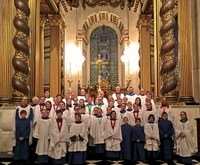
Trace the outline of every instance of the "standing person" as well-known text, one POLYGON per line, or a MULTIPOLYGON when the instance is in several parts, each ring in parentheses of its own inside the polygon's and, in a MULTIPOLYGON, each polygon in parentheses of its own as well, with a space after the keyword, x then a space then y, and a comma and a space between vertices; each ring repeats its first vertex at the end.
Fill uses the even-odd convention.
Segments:
POLYGON ((195 143, 194 140, 194 135, 193 128, 187 117, 187 116, 186 112, 182 111, 180 114, 180 117, 181 119, 177 124, 175 128, 175 135, 177 146, 177 154, 179 157, 178 161, 183 164, 190 165, 192 165, 192 157, 191 159, 192 153, 195 153, 196 149, 195 143))
POLYGON ((14 155, 13 159, 16 161, 19 161, 19 165, 20 164, 22 160, 22 164, 27 164, 27 162, 26 162, 29 158, 29 138, 31 131, 31 124, 30 124, 32 120, 33 116, 33 112, 31 111, 28 117, 29 118, 26 118, 27 114, 28 113, 24 110, 20 111, 20 117, 19 114, 19 109, 17 109, 15 119, 16 117, 16 132, 15 136, 16 142, 16 147, 14 151, 14 155))
POLYGON ((113 99, 116 100, 117 99, 116 95, 119 94, 121 99, 123 99, 124 95, 125 94, 121 93, 121 89, 120 86, 116 86, 115 89, 115 93, 112 94, 113 99))
POLYGON ((120 119, 119 121, 116 116, 116 112, 114 111, 112 111, 110 115, 110 119, 107 119, 106 124, 105 135, 104 140, 105 138, 105 143, 106 157, 110 158, 111 159, 119 159, 120 157, 120 153, 121 149, 120 144, 122 140, 121 125, 120 119))
POLYGON ((57 117, 56 119, 53 119, 52 126, 51 134, 50 136, 50 140, 49 155, 52 159, 53 164, 58 164, 60 165, 65 163, 65 158, 67 151, 67 143, 69 135, 68 130, 66 119, 62 117, 63 113, 61 110, 56 111, 57 117))
POLYGON ((68 152, 69 150, 69 164, 85 164, 86 162, 86 154, 88 138, 86 127, 85 123, 81 122, 81 116, 78 112, 78 114, 75 114, 75 122, 73 123, 72 124, 70 128, 69 139, 70 140, 69 147, 68 152))
POLYGON ((77 98, 79 99, 77 100, 83 99, 84 102, 86 100, 85 96, 86 92, 84 89, 81 89, 80 94, 77 98))
POLYGON ((152 165, 156 164, 155 160, 157 159, 158 155, 160 141, 159 134, 158 124, 156 123, 155 122, 155 116, 152 114, 150 114, 148 118, 148 123, 145 124, 144 129, 146 141, 144 148, 147 150, 147 155, 146 155, 148 160, 149 160, 152 165))
POLYGON ((31 106, 34 112, 35 110, 35 109, 39 102, 39 98, 35 96, 35 97, 32 98, 32 102, 31 106))
MULTIPOLYGON (((16 142, 16 115, 20 116, 20 112, 23 110, 25 110, 27 113, 26 118, 27 118, 32 114, 34 113, 32 107, 28 104, 28 100, 27 96, 23 96, 21 100, 21 104, 18 106, 17 106, 13 120, 12 131, 12 137, 13 147, 13 151, 15 150, 16 142)), ((31 130, 30 130, 31 132, 29 138, 29 145, 33 144, 32 143, 32 130, 33 132, 32 126, 33 124, 33 120, 30 120, 30 126, 31 130)))
POLYGON ((124 160, 124 164, 131 164, 132 155, 131 154, 132 152, 131 147, 131 143, 132 137, 131 139, 132 133, 132 125, 131 127, 128 123, 128 117, 124 117, 123 119, 123 123, 121 127, 122 135, 121 150, 121 159, 124 160))
POLYGON ((42 114, 41 113, 44 108, 45 110, 46 103, 45 102, 45 98, 46 97, 42 96, 41 95, 39 103, 36 107, 34 113, 34 118, 33 122, 34 128, 36 124, 39 119, 41 118, 42 114))
POLYGON ((158 110, 158 115, 160 119, 163 112, 166 112, 168 116, 168 120, 170 120, 173 124, 174 122, 174 116, 173 111, 171 107, 167 101, 167 98, 166 97, 162 97, 164 98, 162 99, 160 108, 158 110))
POLYGON ((41 113, 42 115, 42 117, 37 120, 39 121, 37 121, 33 135, 33 137, 37 139, 36 153, 38 156, 38 160, 37 158, 38 163, 43 164, 48 164, 48 163, 49 145, 51 129, 52 123, 52 118, 51 120, 48 116, 48 113, 44 108, 41 113))
POLYGON ((102 109, 98 109, 97 115, 91 118, 90 130, 90 134, 93 139, 93 142, 95 146, 95 153, 97 153, 101 159, 104 155, 105 147, 104 137, 105 131, 106 119, 107 121, 106 117, 103 117, 103 114, 102 109))
POLYGON ((128 92, 129 93, 125 96, 128 98, 128 102, 135 103, 135 100, 137 96, 138 95, 134 93, 134 88, 133 87, 129 87, 128 92))
POLYGON ((138 117, 135 121, 135 126, 131 129, 133 129, 132 136, 132 141, 133 143, 132 148, 132 152, 133 156, 132 156, 134 164, 137 161, 144 161, 145 159, 145 149, 144 151, 145 139, 144 128, 145 127, 141 126, 141 119, 139 118, 138 117))
POLYGON ((133 103, 133 108, 134 110, 132 112, 127 114, 127 116, 129 120, 129 124, 132 126, 134 126, 136 122, 136 119, 139 118, 141 119, 143 115, 143 113, 142 115, 143 111, 139 111, 138 105, 135 103, 134 105, 133 103))
POLYGON ((50 101, 52 104, 52 106, 54 102, 53 101, 53 97, 50 96, 50 91, 49 90, 45 90, 44 95, 45 99, 45 103, 46 101, 50 101))
POLYGON ((163 112, 161 116, 161 118, 158 123, 159 127, 159 131, 161 144, 160 148, 162 156, 165 162, 166 161, 169 165, 173 164, 173 142, 172 137, 174 133, 174 130, 172 122, 168 120, 168 116, 166 112, 163 112))

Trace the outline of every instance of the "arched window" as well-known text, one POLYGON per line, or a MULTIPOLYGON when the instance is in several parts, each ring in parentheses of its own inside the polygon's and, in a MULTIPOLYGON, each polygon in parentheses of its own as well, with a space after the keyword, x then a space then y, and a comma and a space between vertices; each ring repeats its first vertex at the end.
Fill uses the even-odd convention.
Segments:
MULTIPOLYGON (((108 63, 102 66, 102 73, 101 71, 102 80, 106 80, 111 84, 115 85, 117 83, 118 79, 118 38, 117 34, 115 30, 108 26, 102 25, 93 30, 90 36, 90 62, 95 62, 97 59, 99 54, 101 55, 101 59, 108 63)), ((92 85, 96 85, 97 83, 97 77, 98 75, 97 70, 97 66, 93 64, 90 64, 90 84, 92 85)))

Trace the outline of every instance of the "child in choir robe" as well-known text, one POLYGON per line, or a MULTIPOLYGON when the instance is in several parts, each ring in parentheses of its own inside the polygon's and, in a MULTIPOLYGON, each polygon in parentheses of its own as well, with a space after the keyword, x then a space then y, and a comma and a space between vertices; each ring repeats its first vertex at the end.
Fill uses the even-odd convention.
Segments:
POLYGON ((179 157, 178 162, 184 164, 188 165, 192 165, 192 157, 191 159, 192 154, 196 152, 196 148, 194 140, 194 134, 192 125, 189 121, 187 117, 187 116, 186 112, 182 111, 180 114, 181 120, 176 124, 175 131, 175 135, 177 146, 177 154, 179 157))
POLYGON ((65 163, 65 158, 67 151, 67 143, 69 135, 68 130, 67 123, 66 119, 62 117, 63 113, 61 110, 59 110, 55 113, 57 114, 57 118, 52 120, 52 126, 50 138, 49 155, 52 159, 52 163, 55 164, 60 164, 60 165, 65 163))
POLYGON ((131 164, 132 154, 131 156, 132 150, 131 144, 132 140, 132 137, 131 139, 132 133, 132 125, 131 127, 128 123, 128 117, 124 117, 123 119, 123 123, 121 127, 122 136, 121 147, 121 159, 124 160, 124 164, 131 164))
POLYGON ((145 159, 145 149, 144 151, 145 139, 144 128, 145 127, 141 126, 141 119, 139 118, 138 117, 135 121, 135 125, 132 129, 132 143, 133 141, 132 146, 132 159, 134 163, 137 161, 144 161, 145 159))
POLYGON ((26 118, 27 114, 26 110, 21 110, 20 113, 20 117, 19 114, 18 110, 17 109, 16 116, 16 130, 15 134, 16 142, 16 146, 14 151, 14 155, 13 159, 18 162, 18 160, 20 165, 21 160, 25 165, 26 163, 26 162, 29 158, 29 138, 31 131, 31 121, 33 118, 33 111, 30 111, 28 118, 26 118))
POLYGON ((158 156, 159 147, 160 143, 159 132, 158 125, 159 124, 155 123, 155 116, 152 114, 150 114, 148 118, 148 124, 147 122, 144 126, 144 129, 146 141, 144 148, 146 149, 147 153, 147 158, 150 162, 151 165, 156 164, 155 160, 158 156))
POLYGON ((52 119, 51 120, 48 116, 48 113, 44 108, 41 113, 42 113, 42 117, 39 119, 38 120, 34 130, 33 137, 37 139, 36 153, 38 156, 38 163, 42 164, 46 164, 48 163, 49 145, 50 135, 51 133, 52 119))
POLYGON ((159 129, 160 138, 161 144, 160 148, 162 157, 164 161, 165 161, 169 164, 173 164, 173 142, 172 137, 174 133, 174 130, 172 122, 168 120, 168 116, 166 112, 163 112, 161 116, 161 118, 158 123, 159 129))
POLYGON ((79 114, 75 114, 75 122, 73 123, 72 124, 70 128, 69 139, 70 140, 69 147, 68 152, 69 150, 69 164, 85 164, 86 162, 86 153, 87 147, 88 137, 86 129, 86 127, 85 123, 81 122, 81 115, 79 114))
POLYGON ((119 121, 116 116, 116 112, 114 111, 112 111, 110 117, 110 119, 107 119, 106 123, 105 132, 105 138, 104 136, 105 141, 106 157, 108 157, 110 159, 119 159, 120 155, 120 153, 121 149, 120 144, 122 140, 121 125, 120 119, 119 121))
POLYGON ((104 116, 103 118, 102 112, 103 114, 102 109, 99 108, 97 114, 97 116, 92 118, 91 120, 90 129, 90 135, 92 136, 94 144, 95 144, 95 153, 99 154, 99 156, 104 156, 101 154, 104 154, 105 146, 104 138, 105 130, 106 120, 107 120, 104 116))

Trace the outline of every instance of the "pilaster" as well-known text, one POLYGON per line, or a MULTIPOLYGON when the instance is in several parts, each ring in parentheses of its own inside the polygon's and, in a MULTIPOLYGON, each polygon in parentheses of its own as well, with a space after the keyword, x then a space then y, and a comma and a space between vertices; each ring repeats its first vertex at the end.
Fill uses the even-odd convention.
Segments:
POLYGON ((138 26, 139 32, 140 38, 139 36, 140 46, 140 87, 145 89, 146 90, 150 91, 151 89, 151 75, 150 58, 150 44, 151 46, 150 37, 150 31, 151 21, 152 15, 140 15, 139 18, 137 26, 138 26))
POLYGON ((50 92, 52 96, 56 96, 59 93, 61 93, 62 80, 61 78, 62 72, 61 72, 64 67, 64 65, 62 69, 61 62, 61 55, 64 53, 61 51, 64 51, 64 44, 62 48, 61 46, 62 42, 61 43, 62 36, 65 33, 62 33, 62 28, 64 28, 64 22, 61 17, 62 16, 56 15, 50 15, 48 19, 49 19, 50 27, 50 92))
POLYGON ((185 0, 181 0, 180 4, 179 2, 178 5, 178 28, 179 26, 178 33, 178 42, 179 66, 180 89, 179 94, 179 100, 188 103, 194 102, 193 96, 192 81, 192 45, 191 41, 192 37, 191 26, 191 19, 185 19, 186 17, 191 18, 191 13, 190 9, 191 1, 185 0))

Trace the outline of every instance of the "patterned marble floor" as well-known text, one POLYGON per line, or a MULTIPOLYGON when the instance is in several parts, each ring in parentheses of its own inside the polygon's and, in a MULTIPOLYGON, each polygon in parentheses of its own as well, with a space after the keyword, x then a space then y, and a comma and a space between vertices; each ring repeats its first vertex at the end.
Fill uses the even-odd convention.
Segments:
MULTIPOLYGON (((88 160, 87 163, 87 165, 124 165, 124 162, 122 161, 111 161, 107 160, 109 161, 104 161, 104 162, 100 160, 88 160)), ((1 162, 0 160, 0 165, 11 165, 14 163, 8 162, 10 161, 6 162, 1 162)), ((200 162, 194 159, 193 158, 193 162, 192 165, 200 165, 200 162)), ((155 165, 166 165, 168 164, 161 161, 157 161, 157 164, 155 165)), ((149 165, 148 163, 138 162, 137 161, 136 165, 149 165)), ((175 165, 183 165, 179 163, 178 162, 177 164, 175 159, 174 161, 175 165)), ((67 165, 69 164, 64 164, 67 165)))

